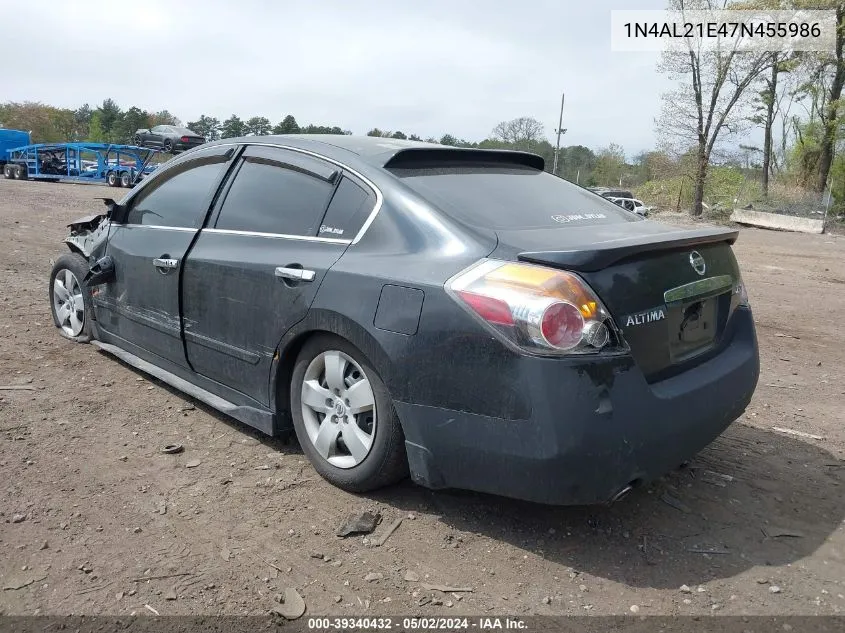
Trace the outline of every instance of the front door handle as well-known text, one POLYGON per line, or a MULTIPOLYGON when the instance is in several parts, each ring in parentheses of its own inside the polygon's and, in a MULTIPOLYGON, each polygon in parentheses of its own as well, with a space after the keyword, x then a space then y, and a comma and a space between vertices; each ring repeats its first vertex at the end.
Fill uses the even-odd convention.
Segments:
POLYGON ((153 258, 153 264, 156 268, 163 269, 174 269, 178 267, 179 261, 178 259, 166 258, 153 258))
POLYGON ((316 275, 315 271, 300 268, 284 267, 277 267, 275 270, 275 276, 282 279, 286 279, 296 281, 313 282, 316 275))

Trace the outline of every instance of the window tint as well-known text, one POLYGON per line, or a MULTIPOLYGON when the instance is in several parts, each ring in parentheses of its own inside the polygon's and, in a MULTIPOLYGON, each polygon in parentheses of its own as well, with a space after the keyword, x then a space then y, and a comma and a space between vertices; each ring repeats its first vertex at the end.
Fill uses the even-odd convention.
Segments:
POLYGON ((476 226, 503 230, 559 227, 563 225, 577 226, 618 223, 624 221, 639 221, 638 216, 626 213, 611 202, 583 188, 550 174, 530 168, 476 165, 417 169, 391 169, 390 171, 412 189, 450 215, 476 226))
POLYGON ((176 175, 167 174, 166 179, 160 183, 154 182, 140 192, 130 203, 131 207, 127 219, 127 223, 176 227, 200 227, 206 213, 213 188, 226 166, 225 156, 212 159, 189 162, 182 166, 173 168, 176 175))
POLYGON ((318 231, 318 236, 323 237, 345 239, 351 239, 356 235, 371 212, 375 201, 370 194, 348 178, 343 178, 334 195, 318 231))
POLYGON ((331 184, 301 172, 257 158, 250 158, 243 162, 225 199, 216 228, 223 229, 308 236, 315 236, 321 218, 333 188, 331 184))

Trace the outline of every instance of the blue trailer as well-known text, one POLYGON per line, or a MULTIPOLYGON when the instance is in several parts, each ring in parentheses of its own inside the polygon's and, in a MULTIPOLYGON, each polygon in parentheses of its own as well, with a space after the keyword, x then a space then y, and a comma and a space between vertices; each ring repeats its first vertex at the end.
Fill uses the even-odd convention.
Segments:
POLYGON ((4 168, 8 160, 8 150, 30 144, 31 140, 30 133, 25 131, 10 129, 0 128, 0 171, 4 171, 4 168))
POLYGON ((8 179, 27 179, 49 181, 102 183, 112 186, 132 187, 157 167, 149 162, 159 151, 153 149, 128 145, 78 142, 77 143, 33 144, 15 147, 6 151, 6 163, 3 168, 3 174, 8 179))

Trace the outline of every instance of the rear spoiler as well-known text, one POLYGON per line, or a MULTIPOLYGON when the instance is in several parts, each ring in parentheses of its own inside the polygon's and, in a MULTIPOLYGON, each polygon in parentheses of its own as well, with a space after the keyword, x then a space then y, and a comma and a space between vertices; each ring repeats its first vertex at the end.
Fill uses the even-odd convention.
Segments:
POLYGON ((545 162, 541 156, 527 152, 504 150, 496 150, 465 148, 420 147, 410 147, 398 151, 389 158, 383 167, 387 169, 395 168, 416 169, 461 166, 486 165, 528 167, 540 171, 544 170, 545 162))
POLYGON ((731 229, 703 228, 702 229, 682 230, 651 235, 641 235, 628 237, 592 244, 583 249, 559 251, 523 252, 518 255, 519 260, 539 264, 552 265, 572 271, 594 272, 605 268, 625 259, 646 253, 686 249, 704 245, 722 242, 732 245, 738 237, 739 231, 731 229))

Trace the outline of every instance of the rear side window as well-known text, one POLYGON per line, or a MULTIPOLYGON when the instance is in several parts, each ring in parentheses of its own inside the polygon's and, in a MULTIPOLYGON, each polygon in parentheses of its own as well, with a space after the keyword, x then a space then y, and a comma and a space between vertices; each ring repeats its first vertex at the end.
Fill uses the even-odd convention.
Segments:
POLYGON ((345 239, 352 239, 358 233, 374 207, 375 201, 374 197, 348 177, 344 177, 340 183, 330 203, 327 211, 319 228, 318 236, 323 237, 345 239))
POLYGON ((187 163, 183 166, 173 168, 173 176, 169 172, 165 181, 154 183, 140 191, 137 197, 132 200, 126 223, 135 224, 197 228, 202 224, 208 207, 209 199, 218 181, 226 167, 226 156, 221 156, 187 163))
POLYGON ((542 171, 527 167, 490 165, 427 168, 389 169, 405 184, 450 215, 475 226, 504 230, 554 228, 563 225, 598 225, 641 220, 636 216, 628 214, 609 201, 581 187, 542 171))
POLYGON ((216 228, 221 229, 305 236, 315 236, 333 188, 332 184, 303 172, 258 158, 249 158, 244 161, 235 178, 223 204, 216 228))

